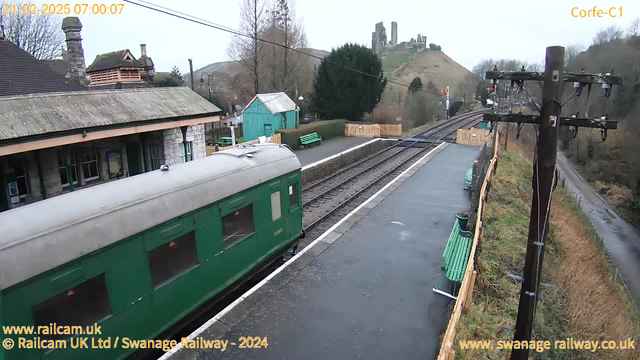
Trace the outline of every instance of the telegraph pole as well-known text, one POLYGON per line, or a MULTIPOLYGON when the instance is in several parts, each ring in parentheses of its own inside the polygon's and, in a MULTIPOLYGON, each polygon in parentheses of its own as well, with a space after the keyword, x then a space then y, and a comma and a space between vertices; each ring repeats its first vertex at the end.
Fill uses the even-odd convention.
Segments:
MULTIPOLYGON (((549 229, 549 219, 552 196, 557 181, 556 172, 557 140, 560 126, 569 126, 575 128, 575 135, 579 127, 599 129, 602 141, 606 140, 608 129, 617 129, 617 121, 609 121, 608 117, 589 118, 588 108, 585 118, 561 116, 562 105, 575 96, 579 97, 586 86, 587 90, 587 105, 593 84, 601 84, 606 97, 611 96, 611 85, 622 85, 622 77, 613 75, 613 70, 609 73, 588 74, 583 71, 579 73, 564 73, 564 47, 554 46, 546 49, 545 72, 528 72, 523 69, 517 72, 501 72, 496 68, 486 73, 486 79, 493 80, 495 92, 498 88, 497 80, 511 80, 511 88, 515 83, 522 92, 526 81, 544 81, 542 103, 539 109, 540 115, 528 115, 508 113, 504 114, 483 114, 484 121, 538 125, 539 133, 534 159, 532 184, 533 192, 529 229, 518 312, 516 321, 514 341, 527 342, 531 341, 541 278, 544 250, 549 229), (562 97, 562 83, 573 83, 575 91, 573 95, 563 102, 562 97)), ((513 348, 510 360, 524 360, 528 358, 529 348, 519 349, 513 348)))
POLYGON ((188 59, 189 63, 190 70, 190 74, 191 88, 193 92, 194 90, 194 77, 193 72, 192 59, 188 59))
MULTIPOLYGON (((514 340, 519 341, 527 341, 531 340, 537 300, 539 296, 539 289, 545 245, 549 227, 549 216, 552 194, 554 187, 558 132, 560 123, 561 101, 564 67, 564 48, 557 46, 547 48, 546 53, 542 106, 540 110, 539 138, 537 148, 537 153, 534 159, 533 192, 527 247, 525 259, 523 282, 521 290, 514 340)), ((528 359, 529 349, 514 349, 511 356, 511 360, 528 359)))

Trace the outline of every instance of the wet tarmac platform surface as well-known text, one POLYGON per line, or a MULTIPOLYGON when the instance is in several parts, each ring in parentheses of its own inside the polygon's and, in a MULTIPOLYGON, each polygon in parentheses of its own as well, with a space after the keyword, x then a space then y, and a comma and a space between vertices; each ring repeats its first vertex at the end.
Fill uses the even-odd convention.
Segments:
POLYGON ((182 349, 172 355, 171 359, 431 359, 437 356, 440 335, 446 327, 446 308, 451 300, 433 292, 433 288, 448 290, 448 285, 442 270, 442 255, 457 212, 470 208, 470 193, 464 189, 464 175, 478 153, 479 147, 450 144, 443 144, 418 166, 400 177, 397 182, 355 211, 352 216, 324 235, 285 269, 242 300, 230 311, 211 323, 195 340, 229 340, 224 353, 218 349, 201 350, 182 349), (239 348, 241 337, 267 338, 268 347, 257 349, 239 348))

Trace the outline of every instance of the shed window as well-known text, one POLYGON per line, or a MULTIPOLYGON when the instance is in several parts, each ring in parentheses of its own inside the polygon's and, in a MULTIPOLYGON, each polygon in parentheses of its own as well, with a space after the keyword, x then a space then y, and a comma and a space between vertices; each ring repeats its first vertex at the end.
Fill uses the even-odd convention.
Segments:
MULTIPOLYGON (((64 187, 69 186, 69 182, 67 174, 66 161, 64 155, 62 151, 57 152, 58 159, 59 175, 60 173, 61 185, 64 187)), ((75 157, 73 153, 70 153, 70 160, 72 167, 72 171, 71 171, 74 184, 77 184, 77 174, 75 157)))
MULTIPOLYGON (((49 326, 52 322, 58 326, 81 326, 84 331, 86 327, 100 321, 111 314, 111 307, 108 295, 104 273, 85 282, 58 294, 47 300, 33 307, 32 312, 35 326, 49 326)), ((71 336, 68 335, 38 335, 43 338, 48 339, 63 339, 71 336)))
POLYGON ((298 202, 298 189, 297 182, 296 184, 290 185, 289 188, 289 193, 290 207, 291 209, 297 206, 298 202))
POLYGON ((274 221, 280 218, 281 216, 281 204, 280 191, 271 194, 271 203, 272 221, 274 221))
POLYGON ((83 173, 85 181, 95 180, 99 178, 98 164, 96 151, 94 146, 86 146, 81 149, 80 156, 82 168, 83 173))
POLYGON ((227 215, 222 218, 223 240, 225 250, 242 240, 254 232, 252 205, 248 205, 227 215))
POLYGON ((153 286, 158 287, 188 270, 198 265, 198 261, 195 238, 195 234, 193 231, 189 233, 149 251, 148 256, 153 286))

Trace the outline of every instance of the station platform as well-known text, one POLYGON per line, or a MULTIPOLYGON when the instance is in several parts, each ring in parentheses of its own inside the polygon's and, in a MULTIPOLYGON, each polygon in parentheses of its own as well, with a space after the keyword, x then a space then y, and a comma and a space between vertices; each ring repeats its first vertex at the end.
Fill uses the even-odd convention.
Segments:
POLYGON ((322 160, 333 155, 338 154, 352 148, 375 140, 376 139, 353 137, 339 136, 331 139, 323 140, 322 144, 307 148, 308 149, 294 150, 294 151, 303 167, 322 160))
POLYGON ((189 340, 228 340, 227 350, 174 348, 160 359, 184 360, 237 359, 434 359, 437 355, 440 335, 447 326, 446 309, 451 300, 433 292, 433 288, 447 290, 448 285, 441 267, 443 263, 442 255, 457 212, 470 209, 470 194, 465 189, 464 178, 480 147, 443 143, 433 150, 366 201, 273 273, 189 336, 189 340), (242 336, 267 338, 268 347, 256 349, 239 348, 242 336))

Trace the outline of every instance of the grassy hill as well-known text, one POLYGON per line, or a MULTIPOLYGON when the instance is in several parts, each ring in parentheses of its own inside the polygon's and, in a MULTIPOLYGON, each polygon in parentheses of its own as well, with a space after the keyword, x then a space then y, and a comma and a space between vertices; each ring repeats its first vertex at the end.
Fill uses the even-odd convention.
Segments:
POLYGON ((451 91, 455 91, 457 86, 470 71, 452 59, 444 53, 439 51, 426 50, 415 54, 412 50, 397 50, 389 52, 387 58, 383 60, 383 70, 388 79, 408 84, 416 77, 420 77, 425 86, 430 80, 440 89, 450 85, 451 91))

